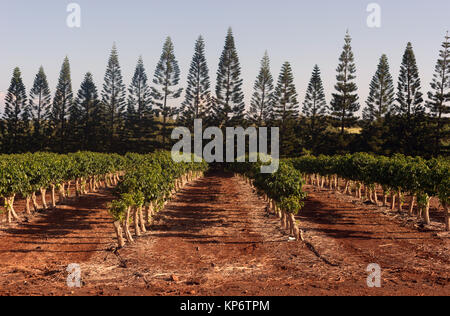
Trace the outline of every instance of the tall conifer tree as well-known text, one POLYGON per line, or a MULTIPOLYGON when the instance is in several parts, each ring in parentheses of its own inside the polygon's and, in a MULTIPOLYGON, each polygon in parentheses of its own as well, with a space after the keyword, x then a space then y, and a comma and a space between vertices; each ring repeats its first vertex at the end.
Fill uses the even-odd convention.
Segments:
POLYGON ((224 49, 221 56, 217 73, 216 96, 214 106, 214 117, 216 125, 223 127, 229 125, 240 125, 244 119, 245 113, 244 95, 242 89, 241 69, 239 59, 236 48, 233 33, 230 27, 226 37, 224 49))
POLYGON ((120 135, 123 122, 123 118, 125 109, 125 105, 126 89, 123 80, 116 45, 114 44, 111 51, 104 79, 102 94, 102 100, 105 129, 109 149, 112 150, 116 147, 114 144, 114 140, 120 135))
POLYGON ((274 112, 273 110, 274 119, 278 121, 283 125, 286 121, 298 118, 299 114, 299 104, 297 100, 298 96, 294 82, 294 78, 291 66, 289 62, 285 62, 282 67, 279 77, 277 86, 274 93, 274 112))
MULTIPOLYGON (((148 137, 153 131, 153 117, 152 113, 153 111, 152 107, 151 90, 148 84, 148 79, 142 57, 139 57, 135 70, 132 81, 129 88, 128 100, 127 119, 126 127, 129 131, 130 136, 134 139, 141 140, 148 137)), ((138 147, 147 147, 139 141, 138 147)))
POLYGON ((403 135, 398 138, 396 144, 397 150, 407 155, 416 155, 429 141, 425 139, 427 133, 423 130, 425 126, 424 114, 425 110, 423 96, 421 89, 421 82, 415 56, 413 50, 412 44, 408 42, 402 61, 398 82, 397 101, 394 105, 394 110, 397 115, 398 122, 391 126, 393 135, 403 135))
POLYGON ((413 50, 412 44, 408 42, 402 61, 398 83, 397 102, 395 106, 395 110, 397 114, 406 116, 408 124, 410 125, 413 118, 418 115, 424 112, 423 99, 423 95, 421 91, 421 82, 415 56, 413 50))
POLYGON ((377 70, 370 84, 370 90, 368 98, 366 102, 367 106, 363 112, 363 118, 369 122, 379 121, 390 111, 395 99, 394 86, 392 77, 390 73, 388 60, 387 56, 383 54, 379 62, 377 70))
POLYGON ((431 90, 428 94, 429 101, 427 102, 427 106, 432 116, 436 121, 434 129, 434 154, 437 155, 441 152, 441 140, 448 137, 449 132, 443 132, 444 124, 446 115, 450 114, 450 45, 448 31, 445 38, 445 40, 442 45, 442 49, 440 52, 431 84, 431 90))
POLYGON ((22 147, 23 129, 24 129, 23 116, 24 110, 27 104, 27 99, 26 90, 22 78, 20 69, 16 67, 13 72, 13 74, 9 88, 5 97, 5 109, 3 117, 6 123, 7 133, 5 143, 7 152, 12 153, 23 151, 22 147))
POLYGON ((58 144, 54 144, 59 148, 60 153, 66 151, 67 122, 70 110, 73 104, 73 96, 71 76, 70 65, 68 57, 65 57, 61 70, 53 102, 53 105, 51 115, 51 119, 54 129, 56 133, 55 138, 58 144))
POLYGON ((200 36, 196 42, 194 55, 191 64, 188 76, 187 89, 186 87, 185 99, 182 105, 183 109, 181 119, 182 123, 186 126, 192 128, 194 119, 206 119, 210 113, 211 109, 211 101, 210 82, 209 71, 205 55, 205 44, 203 38, 200 36))
POLYGON ((361 108, 358 102, 359 98, 357 94, 357 86, 354 81, 356 78, 355 74, 356 72, 356 68, 354 60, 354 56, 351 45, 352 40, 348 32, 346 33, 343 51, 339 59, 340 64, 338 65, 337 72, 337 84, 335 85, 336 93, 334 93, 331 103, 331 115, 340 122, 341 135, 345 133, 345 128, 351 126, 356 120, 354 114, 361 108))
POLYGON ((101 107, 97 88, 94 82, 92 74, 88 72, 86 74, 78 92, 75 103, 77 107, 77 115, 74 119, 79 130, 78 131, 80 145, 81 149, 86 150, 95 151, 101 149, 99 130, 98 125, 101 118, 101 107))
POLYGON ((167 37, 163 47, 163 50, 155 71, 153 82, 156 87, 152 87, 152 96, 155 104, 158 108, 158 113, 162 115, 163 124, 162 126, 163 146, 167 145, 168 134, 167 132, 168 118, 175 116, 179 112, 173 106, 169 104, 169 99, 176 99, 180 97, 183 89, 178 87, 180 79, 180 71, 178 63, 175 56, 173 43, 170 37, 167 37))
POLYGON ((280 126, 280 151, 282 156, 286 157, 292 155, 296 147, 295 127, 299 114, 299 103, 297 99, 298 97, 294 82, 294 78, 291 66, 289 62, 285 62, 282 67, 277 86, 274 93, 274 97, 273 116, 274 124, 280 126))
POLYGON ((270 66, 270 60, 267 52, 266 52, 261 62, 261 66, 259 74, 255 82, 254 87, 254 92, 252 97, 251 104, 249 112, 249 118, 252 123, 258 126, 266 126, 269 122, 271 113, 273 109, 274 93, 274 81, 271 73, 270 66))
POLYGON ((35 77, 32 89, 30 91, 29 100, 32 113, 32 117, 34 125, 34 131, 33 142, 36 146, 34 147, 37 149, 42 150, 44 146, 45 131, 44 130, 47 124, 46 124, 51 114, 51 94, 48 83, 46 75, 43 67, 41 66, 38 72, 35 77))
POLYGON ((308 137, 311 141, 311 147, 316 148, 319 135, 326 129, 325 123, 326 115, 328 111, 321 75, 320 69, 318 65, 314 65, 312 74, 306 93, 306 95, 302 110, 303 115, 307 122, 306 121, 308 137))

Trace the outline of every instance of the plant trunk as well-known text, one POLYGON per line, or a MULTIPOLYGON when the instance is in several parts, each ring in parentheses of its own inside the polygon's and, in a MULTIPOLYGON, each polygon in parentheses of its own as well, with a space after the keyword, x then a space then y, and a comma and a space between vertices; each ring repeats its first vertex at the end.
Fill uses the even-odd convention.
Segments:
POLYGON ((391 199, 391 210, 393 211, 395 208, 396 195, 395 192, 392 192, 391 197, 392 201, 391 199))
POLYGON ((133 213, 134 226, 135 230, 135 235, 139 237, 141 236, 140 225, 139 220, 138 209, 137 207, 133 207, 132 211, 133 213))
POLYGON ((125 241, 123 237, 123 232, 120 221, 115 221, 114 223, 114 227, 116 234, 118 242, 118 248, 123 248, 125 245, 125 241))
POLYGON ((46 188, 41 188, 40 191, 43 207, 43 208, 45 211, 48 207, 46 201, 46 190, 47 192, 46 188))
POLYGON ((349 182, 347 179, 345 182, 345 186, 343 192, 343 194, 347 194, 347 193, 349 189, 349 182))
POLYGON ((31 198, 32 198, 32 202, 33 206, 35 212, 37 212, 39 208, 37 201, 36 194, 37 193, 33 192, 31 198))
POLYGON ((125 235, 126 238, 128 242, 133 243, 134 241, 132 237, 131 233, 129 229, 129 225, 131 209, 129 206, 126 213, 126 217, 123 226, 124 231, 125 235))
POLYGON ((56 202, 55 189, 55 185, 52 184, 51 187, 51 204, 53 209, 57 208, 56 207, 56 202))
POLYGON ((398 193, 398 212, 402 212, 403 201, 402 200, 402 194, 400 190, 398 193))
POLYGON ((411 197, 409 209, 409 214, 412 215, 413 215, 413 213, 415 205, 415 199, 416 201, 415 195, 412 195, 411 197))
POLYGON ((26 214, 31 215, 31 205, 30 207, 31 200, 31 196, 27 196, 26 199, 26 214))
POLYGON ((290 220, 292 224, 293 228, 293 234, 297 241, 301 240, 300 239, 300 231, 295 219, 295 215, 294 214, 290 214, 290 220))
POLYGON ((431 221, 430 220, 430 216, 429 212, 430 208, 430 202, 431 198, 427 196, 427 199, 424 211, 425 211, 424 214, 424 220, 427 225, 430 225, 431 221))
POLYGON ((281 225, 284 230, 286 227, 285 222, 286 224, 285 219, 285 214, 282 210, 281 215, 281 225))
POLYGON ((143 212, 143 207, 141 207, 143 206, 139 207, 137 213, 138 211, 138 214, 140 225, 141 232, 143 233, 147 232, 145 225, 144 217, 143 212))
POLYGON ((59 202, 60 204, 65 203, 65 185, 64 183, 60 185, 59 190, 59 202))
POLYGON ((374 201, 375 203, 378 207, 378 196, 377 191, 377 187, 376 184, 373 190, 374 197, 374 201))
POLYGON ((70 193, 72 181, 68 181, 67 186, 66 195, 65 193, 66 198, 70 198, 71 197, 71 193, 70 193))
POLYGON ((80 181, 81 180, 77 179, 75 181, 75 191, 76 197, 79 197, 81 194, 80 181))
POLYGON ((9 223, 11 223, 13 219, 20 221, 20 219, 14 209, 14 205, 15 195, 12 196, 6 199, 7 203, 7 208, 8 216, 7 214, 8 222, 9 223))

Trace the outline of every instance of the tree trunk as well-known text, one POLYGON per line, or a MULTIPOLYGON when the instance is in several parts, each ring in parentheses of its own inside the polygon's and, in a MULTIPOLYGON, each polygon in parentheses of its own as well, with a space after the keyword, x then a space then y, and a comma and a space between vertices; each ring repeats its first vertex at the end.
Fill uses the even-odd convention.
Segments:
POLYGON ((131 234, 129 230, 129 225, 131 209, 130 207, 127 209, 126 216, 123 226, 124 231, 125 235, 126 238, 128 242, 133 243, 134 241, 131 234))
POLYGON ((137 207, 133 207, 132 211, 133 213, 134 225, 135 231, 135 235, 139 237, 141 236, 140 225, 139 220, 138 209, 137 207))
POLYGON ((343 192, 343 194, 347 194, 349 187, 349 182, 347 179, 345 182, 345 186, 343 192))
POLYGON ((293 214, 288 214, 289 231, 290 236, 295 236, 294 229, 295 222, 295 218, 294 218, 293 214))
POLYGON ((65 203, 65 185, 64 183, 60 185, 59 190, 59 203, 61 204, 65 203))
POLYGON ((125 241, 123 237, 123 232, 120 221, 115 221, 114 224, 114 226, 118 242, 118 248, 123 248, 125 245, 125 241))
POLYGON ((415 205, 415 199, 416 201, 415 195, 412 195, 411 197, 409 209, 409 214, 412 215, 413 215, 413 213, 415 205))
POLYGON ((430 208, 430 202, 431 198, 427 196, 426 206, 425 207, 424 212, 425 210, 424 215, 424 220, 427 225, 429 225, 431 223, 430 218, 429 212, 430 208))
POLYGON ((402 194, 400 190, 398 193, 398 212, 402 212, 403 201, 402 200, 402 194))
POLYGON ((35 212, 37 212, 39 208, 37 201, 36 194, 37 193, 33 192, 31 198, 32 198, 32 202, 33 206, 35 212))
POLYGON ((15 195, 12 196, 6 199, 7 203, 7 208, 8 214, 7 219, 8 217, 8 223, 11 223, 13 219, 20 221, 20 219, 14 209, 14 205, 15 195))
POLYGON ((80 180, 78 179, 76 179, 75 182, 75 191, 76 197, 79 197, 81 194, 80 184, 80 180))
POLYGON ((48 207, 46 201, 46 190, 47 192, 46 188, 41 188, 40 191, 43 206, 43 210, 46 210, 48 207))
POLYGON ((30 205, 31 201, 31 196, 27 196, 26 199, 26 214, 31 215, 31 209, 30 205))
POLYGON ((396 195, 395 192, 392 192, 391 195, 391 200, 392 198, 391 203, 391 210, 393 211, 395 208, 396 195))
POLYGON ((282 210, 281 215, 281 225, 284 230, 286 228, 285 215, 285 214, 282 210))
POLYGON ((56 207, 56 202, 55 189, 55 185, 52 184, 51 187, 51 204, 53 209, 57 208, 56 207))
POLYGON ((296 221, 295 218, 294 214, 290 214, 290 219, 292 223, 293 228, 293 232, 294 236, 298 242, 300 239, 300 231, 296 221))
POLYGON ((138 210, 138 214, 140 225, 141 232, 143 233, 147 232, 145 225, 144 217, 143 212, 143 207, 139 207, 138 210))
POLYGON ((66 198, 70 198, 71 197, 71 193, 70 193, 72 181, 68 181, 67 186, 66 195, 65 193, 66 198))
POLYGON ((148 214, 146 219, 149 226, 150 225, 152 224, 152 220, 154 209, 153 201, 152 203, 151 201, 148 207, 148 214))

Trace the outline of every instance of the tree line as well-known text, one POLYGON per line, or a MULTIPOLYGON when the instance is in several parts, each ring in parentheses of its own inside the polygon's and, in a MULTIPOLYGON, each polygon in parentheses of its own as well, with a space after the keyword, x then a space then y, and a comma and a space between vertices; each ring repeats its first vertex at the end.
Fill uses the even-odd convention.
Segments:
POLYGON ((382 55, 370 85, 370 92, 361 118, 356 115, 361 108, 356 79, 356 66, 349 33, 345 35, 344 46, 338 63, 335 90, 329 103, 326 99, 319 66, 315 64, 302 106, 299 101, 292 67, 288 61, 283 64, 276 83, 272 74, 267 51, 262 59, 260 71, 254 85, 254 90, 248 110, 245 106, 240 63, 231 27, 227 34, 217 73, 215 93, 212 92, 210 74, 205 54, 205 41, 201 36, 197 39, 185 89, 180 86, 180 71, 171 37, 166 38, 152 81, 148 78, 142 57, 138 59, 132 81, 128 87, 124 84, 116 44, 111 50, 101 91, 96 87, 91 72, 86 74, 77 93, 73 91, 69 58, 64 58, 55 92, 52 98, 44 68, 40 67, 31 89, 27 95, 20 69, 15 68, 5 99, 5 109, 0 125, 1 152, 8 153, 51 151, 64 153, 82 150, 101 152, 147 152, 171 146, 170 134, 174 126, 185 126, 193 128, 194 119, 203 119, 203 126, 257 126, 280 127, 282 156, 296 156, 306 152, 317 154, 330 154, 363 151, 388 155, 396 153, 426 156, 449 155, 450 47, 448 32, 444 39, 428 94, 424 96, 412 43, 408 43, 404 53, 396 90, 387 55, 382 55), (184 91, 184 100, 181 107, 174 106, 174 100, 182 97, 184 91))

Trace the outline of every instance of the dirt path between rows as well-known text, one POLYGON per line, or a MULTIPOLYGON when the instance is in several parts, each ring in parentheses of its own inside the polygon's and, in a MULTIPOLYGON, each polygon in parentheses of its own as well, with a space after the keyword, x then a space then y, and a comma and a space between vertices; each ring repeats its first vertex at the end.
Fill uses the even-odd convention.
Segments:
POLYGON ((0 230, 0 294, 93 295, 440 295, 450 295, 450 251, 448 238, 434 236, 434 232, 420 232, 413 228, 403 227, 374 207, 355 202, 351 198, 307 187, 310 195, 298 219, 307 239, 322 258, 320 258, 303 242, 289 242, 277 219, 265 213, 266 204, 243 182, 228 173, 214 173, 189 185, 157 216, 148 234, 115 254, 107 249, 114 245, 112 226, 105 207, 111 196, 106 192, 86 197, 74 204, 38 217, 31 223, 0 230), (65 285, 66 267, 68 263, 79 263, 82 269, 83 285, 81 289, 70 289, 65 285), (366 283, 366 267, 373 262, 382 267, 382 289, 369 289, 366 283))

